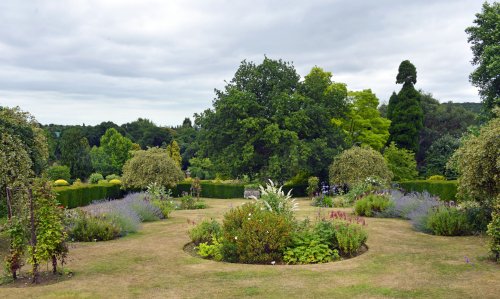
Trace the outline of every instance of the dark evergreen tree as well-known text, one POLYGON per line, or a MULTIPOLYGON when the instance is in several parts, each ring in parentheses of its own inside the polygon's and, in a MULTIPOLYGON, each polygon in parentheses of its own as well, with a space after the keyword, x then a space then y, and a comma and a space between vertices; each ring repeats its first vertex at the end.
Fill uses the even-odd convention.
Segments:
POLYGON ((87 178, 92 171, 92 168, 90 156, 90 148, 87 140, 83 134, 82 129, 77 127, 73 127, 64 131, 61 137, 60 143, 61 159, 61 163, 70 167, 72 178, 79 178, 83 179, 87 178))
POLYGON ((420 93, 413 87, 416 82, 417 75, 415 67, 410 61, 406 60, 400 64, 398 74, 396 78, 396 83, 404 85, 396 97, 392 96, 388 107, 388 116, 391 121, 391 125, 389 129, 390 134, 389 143, 394 141, 399 148, 405 148, 416 153, 419 149, 419 135, 423 125, 423 114, 420 102, 420 93))

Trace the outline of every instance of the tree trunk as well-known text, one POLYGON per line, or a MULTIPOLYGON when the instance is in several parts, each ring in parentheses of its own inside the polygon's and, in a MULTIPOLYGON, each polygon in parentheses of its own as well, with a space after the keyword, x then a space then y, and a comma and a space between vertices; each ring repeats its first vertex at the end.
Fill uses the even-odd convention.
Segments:
POLYGON ((53 270, 53 274, 57 274, 57 259, 56 255, 53 255, 52 258, 52 264, 53 270))
POLYGON ((30 215, 31 237, 31 241, 33 260, 33 279, 32 283, 38 284, 39 280, 38 262, 35 255, 36 249, 37 240, 36 235, 35 219, 34 214, 34 205, 32 191, 30 188, 28 191, 29 195, 30 207, 30 215))

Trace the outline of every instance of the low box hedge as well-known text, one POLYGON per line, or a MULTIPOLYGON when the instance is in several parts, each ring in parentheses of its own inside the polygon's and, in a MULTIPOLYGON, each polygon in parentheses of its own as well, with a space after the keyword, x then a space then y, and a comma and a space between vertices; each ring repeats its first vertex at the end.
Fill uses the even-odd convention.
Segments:
POLYGON ((120 188, 120 185, 116 184, 100 183, 102 184, 85 184, 74 186, 54 187, 54 190, 57 194, 57 199, 60 204, 67 208, 72 208, 84 206, 89 205, 92 201, 106 199, 115 199, 123 197, 123 192, 120 188))
POLYGON ((401 188, 407 192, 422 192, 426 191, 430 194, 435 196, 439 196, 440 199, 444 201, 456 201, 457 187, 457 181, 454 180, 452 181, 414 180, 416 181, 406 181, 398 183, 401 188))

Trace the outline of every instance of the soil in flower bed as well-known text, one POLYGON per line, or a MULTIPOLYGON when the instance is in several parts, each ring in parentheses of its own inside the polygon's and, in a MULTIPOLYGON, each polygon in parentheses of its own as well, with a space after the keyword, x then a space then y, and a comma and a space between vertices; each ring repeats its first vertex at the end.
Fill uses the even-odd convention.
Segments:
POLYGON ((15 281, 11 279, 4 278, 4 281, 0 280, 0 288, 7 288, 5 287, 14 288, 24 288, 41 286, 54 284, 60 282, 65 281, 73 277, 75 275, 71 272, 67 272, 63 274, 60 273, 54 274, 51 272, 41 272, 39 275, 39 280, 38 284, 32 283, 31 275, 29 275, 26 273, 21 273, 15 281))

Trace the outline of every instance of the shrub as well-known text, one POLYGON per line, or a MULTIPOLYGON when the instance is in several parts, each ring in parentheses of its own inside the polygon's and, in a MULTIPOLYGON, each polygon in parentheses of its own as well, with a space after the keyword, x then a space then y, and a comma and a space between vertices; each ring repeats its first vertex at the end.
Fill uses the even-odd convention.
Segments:
POLYGON ((391 142, 389 146, 385 149, 384 153, 384 157, 387 162, 389 168, 394 175, 394 180, 398 181, 405 180, 411 180, 415 178, 418 174, 416 167, 417 165, 415 158, 415 154, 411 151, 404 148, 397 148, 395 143, 391 142))
POLYGON ((293 212, 297 209, 298 205, 295 200, 291 198, 290 191, 286 194, 282 191, 282 187, 276 187, 270 179, 268 184, 267 182, 265 189, 263 186, 259 186, 261 195, 259 199, 253 197, 263 208, 273 213, 287 216, 288 217, 293 217, 293 212))
POLYGON ((181 209, 194 209, 205 208, 205 205, 203 204, 198 204, 203 201, 197 199, 191 195, 190 195, 186 193, 180 198, 181 203, 180 206, 181 209))
POLYGON ((171 198, 171 190, 166 191, 164 187, 156 183, 152 183, 147 186, 147 190, 146 192, 150 199, 151 204, 152 204, 161 210, 162 213, 165 218, 168 218, 171 211, 175 209, 175 205, 171 198))
POLYGON ((431 232, 436 235, 449 236, 454 236, 465 235, 470 234, 470 230, 466 214, 454 207, 449 207, 441 206, 432 211, 428 216, 426 224, 427 228, 431 232))
POLYGON ((325 196, 323 193, 322 195, 316 196, 312 198, 312 204, 313 206, 322 207, 333 207, 333 198, 328 196, 325 196))
POLYGON ((382 212, 388 208, 393 204, 389 197, 384 195, 370 194, 356 201, 354 207, 356 214, 362 216, 366 216, 370 217, 382 212))
POLYGON ((47 176, 49 180, 55 181, 60 179, 68 181, 70 180, 71 176, 69 167, 64 165, 56 165, 49 167, 47 170, 47 176))
POLYGON ((335 228, 335 233, 334 246, 338 248, 341 255, 344 256, 353 256, 357 254, 362 247, 367 241, 367 234, 360 224, 347 222, 343 220, 334 220, 333 225, 335 228))
POLYGON ((222 239, 214 236, 212 236, 212 238, 211 243, 203 242, 205 243, 200 243, 198 247, 198 251, 197 251, 199 255, 205 258, 210 258, 216 261, 220 261, 223 259, 223 255, 222 251, 223 247, 222 239))
POLYGON ((78 207, 85 206, 96 200, 121 198, 123 193, 124 192, 120 189, 120 185, 112 184, 105 184, 95 185, 84 184, 80 185, 76 185, 63 187, 57 187, 53 189, 57 194, 57 199, 60 204, 67 208, 73 208, 78 207))
POLYGON ((164 218, 163 214, 159 208, 154 205, 148 200, 146 198, 144 194, 140 193, 136 193, 134 194, 128 194, 123 200, 124 204, 128 204, 133 211, 139 216, 141 222, 145 222, 156 221, 160 219, 164 218))
POLYGON ((267 264, 273 261, 278 262, 282 260, 283 252, 290 243, 293 224, 287 217, 281 214, 276 214, 266 210, 262 210, 258 205, 252 204, 247 204, 232 209, 224 216, 223 225, 223 233, 224 243, 222 253, 225 261, 237 261, 245 263, 262 263, 267 264))
POLYGON ((338 250, 330 248, 328 244, 318 235, 310 232, 306 230, 297 234, 293 238, 293 242, 292 246, 287 248, 284 253, 283 261, 288 264, 300 264, 323 263, 340 259, 338 250))
POLYGON ((75 180, 72 185, 75 186, 82 186, 83 184, 83 183, 79 178, 75 180))
POLYGON ((139 150, 134 152, 132 158, 126 162, 123 168, 123 172, 122 181, 124 188, 146 188, 151 182, 155 182, 163 186, 173 187, 184 178, 184 174, 176 163, 169 156, 166 150, 155 147, 147 150, 139 150))
POLYGON ((122 178, 118 175, 114 174, 109 174, 111 175, 108 175, 104 178, 109 181, 116 179, 119 180, 122 178))
POLYGON ((492 221, 488 224, 488 228, 487 233, 491 238, 490 243, 490 250, 493 254, 494 258, 497 262, 500 262, 500 203, 497 203, 494 211, 492 214, 492 221))
POLYGON ((56 187, 67 186, 71 185, 65 180, 61 179, 57 180, 52 184, 56 187))
POLYGON ((317 177, 311 176, 313 177, 309 177, 308 182, 307 192, 309 197, 312 198, 319 188, 319 178, 317 177))
POLYGON ((203 243, 210 243, 213 237, 220 238, 222 234, 222 230, 220 224, 216 220, 212 219, 210 220, 205 220, 198 224, 189 231, 189 235, 192 241, 196 245, 203 243))
POLYGON ((488 223, 492 220, 492 210, 491 208, 479 205, 477 202, 465 202, 460 204, 460 208, 464 211, 467 217, 467 221, 470 227, 472 233, 479 234, 487 231, 487 227, 488 223))
POLYGON ((111 240, 118 237, 120 235, 121 231, 120 227, 109 219, 102 217, 98 217, 92 216, 87 213, 80 210, 70 211, 68 215, 68 234, 69 238, 75 241, 89 242, 94 241, 104 241, 111 240))
POLYGON ((360 147, 355 146, 350 149, 343 151, 339 156, 335 157, 333 162, 330 167, 330 183, 333 185, 339 185, 345 183, 349 184, 351 186, 363 182, 368 177, 376 176, 382 179, 385 183, 389 184, 393 176, 392 172, 389 169, 383 156, 378 152, 370 148, 360 147))
POLYGON ((429 177, 428 180, 433 181, 446 181, 446 178, 444 176, 440 175, 433 175, 429 177))
POLYGON ((98 181, 104 180, 104 178, 102 174, 98 173, 92 173, 89 178, 89 180, 88 180, 90 184, 97 184, 100 182, 98 181))
POLYGON ((114 184, 121 185, 121 181, 117 179, 113 179, 109 181, 110 184, 114 184))

